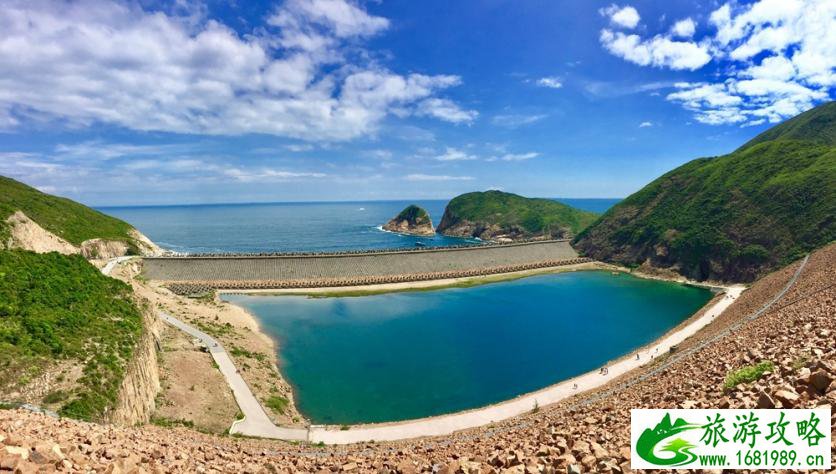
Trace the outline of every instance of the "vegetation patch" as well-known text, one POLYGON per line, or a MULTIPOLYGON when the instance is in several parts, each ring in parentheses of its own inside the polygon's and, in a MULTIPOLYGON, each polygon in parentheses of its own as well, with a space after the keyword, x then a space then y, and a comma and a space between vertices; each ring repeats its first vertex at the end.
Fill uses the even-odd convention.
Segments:
POLYGON ((266 400, 265 405, 276 413, 280 414, 284 414, 289 404, 289 400, 287 398, 277 395, 273 395, 266 400))
POLYGON ((572 235, 577 234, 598 218, 594 213, 580 210, 550 199, 530 198, 500 191, 485 191, 468 193, 455 197, 447 206, 438 228, 441 233, 462 221, 466 221, 483 226, 497 226, 503 229, 518 229, 529 235, 562 236, 566 230, 572 235))
POLYGON ((16 250, 0 252, 0 379, 13 382, 14 387, 24 385, 56 359, 73 360, 83 365, 82 375, 74 389, 65 393, 53 393, 47 396, 58 403, 63 396, 67 402, 58 410, 62 415, 85 420, 100 421, 116 399, 124 371, 142 331, 142 319, 140 311, 131 299, 131 288, 123 282, 104 276, 79 255, 41 254, 16 250))
POLYGON ((724 388, 731 389, 741 384, 750 383, 759 379, 767 372, 773 372, 775 367, 771 361, 764 361, 755 365, 745 366, 728 374, 724 383, 724 388))
POLYGON ((614 261, 631 267, 649 260, 656 266, 673 268, 688 277, 700 280, 752 281, 769 271, 782 267, 807 253, 836 239, 836 121, 836 101, 815 108, 765 132, 732 153, 723 156, 696 159, 662 176, 616 205, 576 238, 574 244, 583 254, 599 260, 614 261))
POLYGON ((6 242, 9 235, 8 225, 4 222, 10 215, 19 210, 45 229, 75 245, 80 245, 83 241, 96 238, 126 242, 132 252, 137 253, 137 249, 130 233, 133 229, 128 223, 110 216, 68 199, 46 194, 10 178, 0 176, 0 242, 6 242))

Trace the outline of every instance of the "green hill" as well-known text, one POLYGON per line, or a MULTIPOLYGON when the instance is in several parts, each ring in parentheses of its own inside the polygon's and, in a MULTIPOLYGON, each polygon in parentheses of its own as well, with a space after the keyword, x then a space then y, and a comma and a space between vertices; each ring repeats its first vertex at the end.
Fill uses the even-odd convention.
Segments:
POLYGON ((487 240, 500 238, 519 239, 554 238, 570 238, 594 221, 597 216, 593 213, 579 210, 549 199, 523 197, 515 194, 498 191, 468 193, 458 196, 449 202, 437 230, 444 235, 466 237, 477 237, 487 240))
POLYGON ((126 242, 132 249, 136 250, 136 242, 131 233, 133 229, 128 223, 102 213, 68 199, 43 193, 34 188, 7 177, 0 176, 0 245, 7 241, 9 229, 6 219, 16 211, 21 211, 45 229, 77 246, 86 240, 96 238, 126 242))
POLYGON ((14 393, 29 393, 31 385, 41 386, 45 383, 54 388, 38 404, 59 410, 62 415, 100 422, 115 403, 126 366, 142 331, 141 312, 131 300, 132 290, 127 284, 104 275, 79 255, 64 256, 55 252, 40 254, 19 250, 0 251, 0 381, 0 400, 16 401, 14 393), (80 367, 80 372, 71 368, 80 367))
POLYGON ((405 220, 411 223, 418 224, 423 224, 430 223, 430 218, 427 212, 422 208, 416 205, 409 205, 394 218, 397 220, 405 220))
POLYGON ((597 259, 631 265, 640 265, 647 262, 657 267, 671 268, 688 277, 701 280, 751 281, 768 271, 775 269, 836 238, 836 103, 831 102, 815 108, 768 130, 728 155, 694 160, 662 176, 612 208, 576 238, 574 244, 581 253, 597 259))

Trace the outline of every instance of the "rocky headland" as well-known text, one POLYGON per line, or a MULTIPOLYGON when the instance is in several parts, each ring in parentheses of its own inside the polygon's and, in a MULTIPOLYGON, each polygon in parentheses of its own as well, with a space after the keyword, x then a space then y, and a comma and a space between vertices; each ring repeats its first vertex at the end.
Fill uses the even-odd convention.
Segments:
POLYGON ((430 217, 426 210, 416 205, 409 205, 402 211, 388 222, 381 227, 385 230, 403 234, 421 236, 432 236, 436 234, 430 217))
POLYGON ((493 190, 492 191, 467 193, 456 197, 448 203, 437 231, 448 236, 478 238, 484 240, 505 242, 520 240, 538 240, 571 238, 594 221, 597 216, 590 212, 583 211, 549 199, 529 198, 510 193, 493 190))

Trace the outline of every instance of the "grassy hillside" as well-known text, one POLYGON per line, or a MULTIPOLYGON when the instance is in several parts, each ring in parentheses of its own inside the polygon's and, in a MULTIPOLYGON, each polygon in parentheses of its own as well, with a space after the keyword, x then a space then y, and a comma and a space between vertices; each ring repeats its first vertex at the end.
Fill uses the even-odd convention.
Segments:
POLYGON ((131 289, 126 283, 104 276, 79 255, 66 256, 55 253, 40 254, 17 250, 0 252, 0 380, 4 381, 0 390, 0 400, 5 392, 19 390, 57 364, 80 364, 83 368, 81 376, 77 381, 70 380, 72 371, 59 376, 56 383, 67 385, 68 389, 47 394, 44 403, 57 405, 63 415, 86 420, 100 420, 107 409, 113 405, 127 364, 141 332, 142 322, 140 311, 131 300, 131 289))
POLYGON ((537 198, 527 198, 515 194, 497 191, 467 193, 456 197, 448 204, 438 228, 439 232, 450 234, 458 229, 473 229, 477 234, 482 229, 496 226, 504 232, 517 233, 523 238, 544 236, 557 237, 576 234, 593 222, 597 216, 593 213, 579 210, 553 200, 537 198))
POLYGON ((778 268, 809 251, 836 239, 836 103, 831 102, 800 115, 763 133, 734 152, 724 156, 694 160, 662 176, 612 208, 574 240, 576 248, 590 257, 632 265, 639 265, 648 260, 655 266, 670 267, 691 278, 736 281, 750 281, 770 270, 778 268))
POLYGON ((416 205, 409 205, 394 218, 399 221, 405 220, 413 224, 422 224, 429 223, 430 219, 428 213, 422 208, 416 205))
POLYGON ((96 238, 123 241, 134 247, 133 240, 129 234, 133 228, 127 223, 65 198, 58 197, 43 193, 31 187, 10 178, 0 176, 0 242, 6 242, 8 235, 8 229, 5 221, 8 216, 19 210, 42 227, 75 245, 79 245, 86 240, 96 238))

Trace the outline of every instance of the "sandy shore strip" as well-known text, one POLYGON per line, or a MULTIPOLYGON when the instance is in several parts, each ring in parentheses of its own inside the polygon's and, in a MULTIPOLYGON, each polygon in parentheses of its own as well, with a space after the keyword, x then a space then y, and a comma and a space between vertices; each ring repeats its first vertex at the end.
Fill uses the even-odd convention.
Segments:
MULTIPOLYGON (((327 296, 340 296, 363 295, 393 292, 440 289, 454 287, 463 287, 507 281, 538 275, 593 270, 609 270, 617 268, 597 262, 586 262, 578 264, 541 268, 507 273, 455 278, 394 283, 330 287, 271 289, 219 289, 215 291, 220 295, 225 294, 294 295, 327 296)), ((616 271, 624 271, 620 269, 616 271)))

